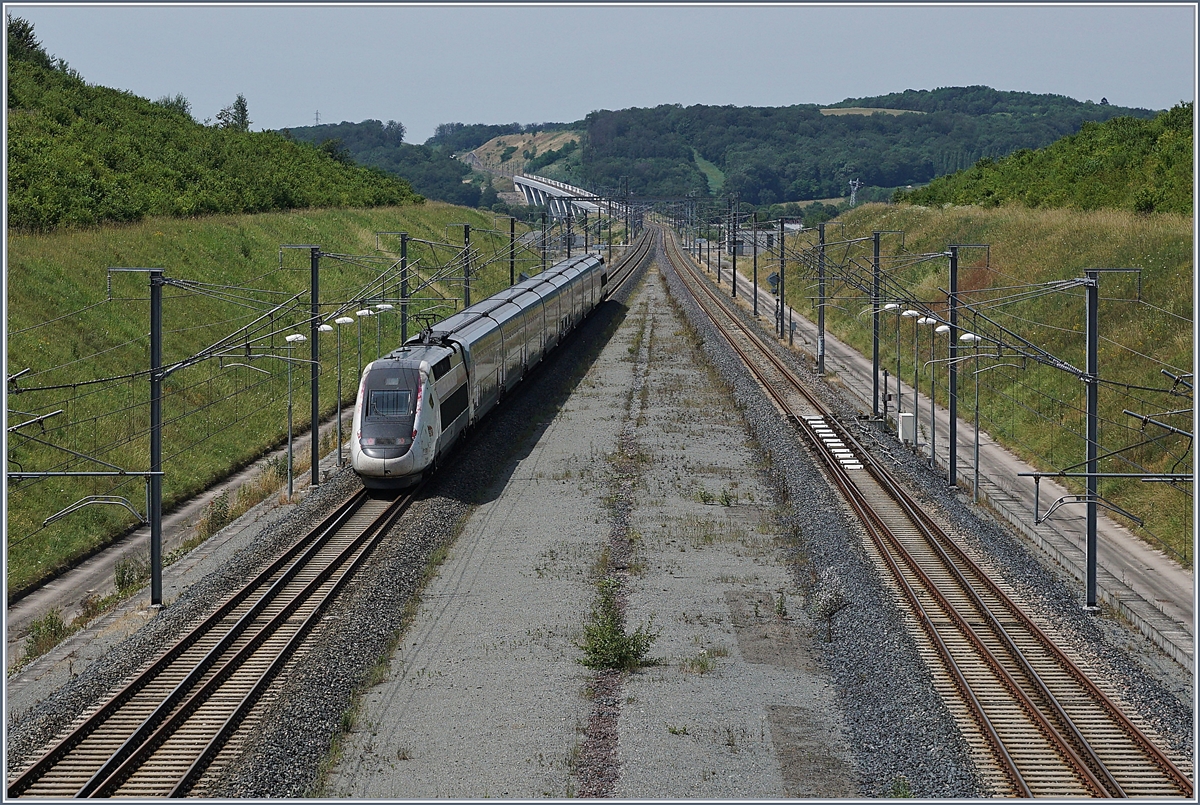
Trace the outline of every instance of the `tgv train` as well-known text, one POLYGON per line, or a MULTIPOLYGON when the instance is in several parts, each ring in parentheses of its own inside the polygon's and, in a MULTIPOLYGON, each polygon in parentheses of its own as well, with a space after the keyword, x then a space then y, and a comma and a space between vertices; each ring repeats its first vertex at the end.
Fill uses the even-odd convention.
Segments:
POLYGON ((359 386, 352 427, 351 464, 367 488, 399 488, 417 483, 474 423, 481 419, 552 349, 603 300, 609 280, 602 258, 592 255, 571 258, 451 316, 365 367, 359 386))

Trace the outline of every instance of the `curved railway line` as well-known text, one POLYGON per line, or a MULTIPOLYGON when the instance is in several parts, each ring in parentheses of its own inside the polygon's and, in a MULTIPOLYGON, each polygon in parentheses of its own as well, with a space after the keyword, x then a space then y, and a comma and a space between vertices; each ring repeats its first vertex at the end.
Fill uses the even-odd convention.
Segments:
MULTIPOLYGON (((80 716, 41 757, 7 784, 8 797, 185 797, 224 750, 235 745, 237 732, 283 669, 303 651, 303 645, 329 605, 422 490, 424 483, 395 499, 376 499, 359 489, 252 580, 224 600, 220 607, 97 707, 80 716)), ((645 231, 615 267, 607 294, 613 295, 631 280, 654 246, 653 232, 645 231)))
POLYGON ((1193 797, 1191 776, 1156 746, 1155 740, 1127 716, 968 556, 805 387, 768 344, 729 310, 725 295, 715 291, 668 230, 662 234, 666 257, 693 298, 713 321, 781 411, 801 430, 832 480, 865 527, 879 559, 928 640, 926 652, 938 689, 959 701, 947 705, 970 719, 996 766, 993 780, 1002 795, 1025 797, 1193 797))

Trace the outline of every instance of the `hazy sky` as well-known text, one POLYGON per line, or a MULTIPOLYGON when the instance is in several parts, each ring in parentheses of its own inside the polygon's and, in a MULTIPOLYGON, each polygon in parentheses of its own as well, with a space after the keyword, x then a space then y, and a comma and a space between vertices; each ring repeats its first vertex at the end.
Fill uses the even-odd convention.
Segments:
POLYGON ((1190 4, 949 5, 761 4, 454 4, 76 5, 5 4, 7 13, 30 20, 47 51, 65 60, 91 83, 123 89, 151 99, 183 93, 198 119, 213 118, 240 93, 246 95, 253 129, 312 125, 319 110, 322 123, 396 118, 407 126, 409 142, 423 142, 439 123, 570 122, 596 110, 669 103, 776 106, 827 102, 899 91, 979 84, 1005 90, 1051 93, 1127 106, 1163 109, 1195 96, 1196 5, 1190 4))

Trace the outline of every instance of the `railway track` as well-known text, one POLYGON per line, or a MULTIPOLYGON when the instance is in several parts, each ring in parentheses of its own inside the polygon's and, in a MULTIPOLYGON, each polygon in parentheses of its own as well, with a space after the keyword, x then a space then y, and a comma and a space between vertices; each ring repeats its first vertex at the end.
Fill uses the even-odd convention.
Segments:
POLYGON ((1191 776, 1155 745, 1153 737, 1127 717, 1113 700, 1022 611, 821 404, 761 337, 730 311, 724 294, 716 292, 666 229, 661 231, 667 258, 694 299, 709 316, 779 408, 803 433, 830 477, 863 524, 883 566, 927 639, 925 652, 939 689, 958 699, 950 707, 966 717, 994 764, 993 782, 1002 794, 1023 797, 1193 797, 1191 776))
MULTIPOLYGON (((106 701, 84 714, 34 763, 8 782, 8 797, 162 797, 187 795, 227 746, 282 669, 293 660, 328 605, 420 491, 421 486, 394 500, 372 499, 363 489, 349 498, 253 580, 229 597, 210 617, 178 641, 106 701)), ((612 267, 607 291, 610 297, 634 279, 656 242, 650 230, 644 232, 612 267)))
POLYGON ((622 258, 611 267, 612 274, 607 292, 610 298, 619 291, 637 274, 637 270, 654 249, 656 242, 655 230, 646 228, 622 258))
POLYGON ((79 718, 43 756, 8 783, 8 797, 157 797, 186 795, 233 736, 282 668, 294 657, 332 599, 337 595, 417 494, 417 490, 392 500, 371 499, 363 490, 351 496, 277 560, 230 597, 211 616, 177 642, 103 704, 79 718))

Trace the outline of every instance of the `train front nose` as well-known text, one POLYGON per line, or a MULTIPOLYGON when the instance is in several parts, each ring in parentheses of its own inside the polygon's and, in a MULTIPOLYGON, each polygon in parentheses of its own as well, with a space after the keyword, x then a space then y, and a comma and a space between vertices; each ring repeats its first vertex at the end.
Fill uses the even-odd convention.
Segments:
POLYGON ((364 383, 364 405, 360 429, 356 436, 360 459, 359 473, 364 479, 371 478, 385 483, 400 482, 422 469, 415 466, 412 452, 414 424, 416 420, 420 387, 420 378, 418 370, 406 367, 385 365, 371 369, 364 383))

